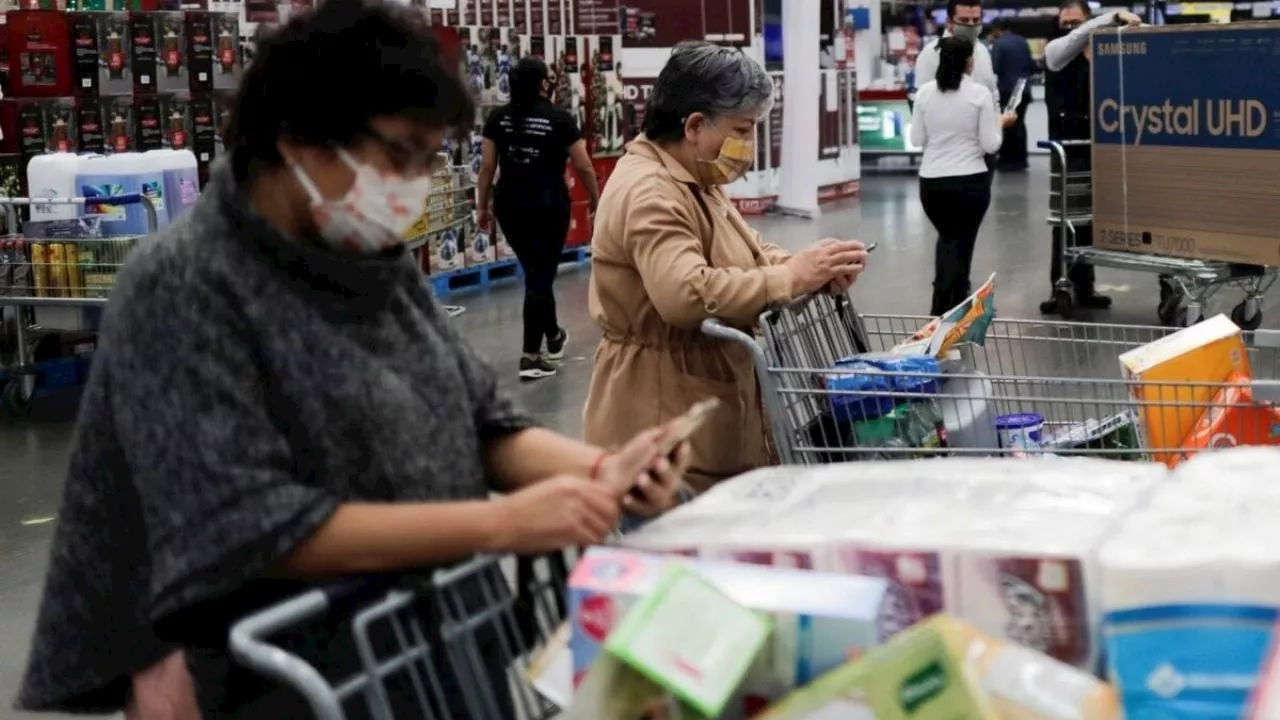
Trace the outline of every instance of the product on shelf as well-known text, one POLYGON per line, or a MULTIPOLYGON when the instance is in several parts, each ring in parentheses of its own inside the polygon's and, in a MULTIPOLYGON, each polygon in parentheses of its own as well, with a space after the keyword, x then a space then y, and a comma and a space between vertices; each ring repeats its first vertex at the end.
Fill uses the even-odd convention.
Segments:
POLYGON ((12 10, 6 13, 6 25, 9 72, 10 76, 7 94, 15 98, 64 97, 72 95, 74 72, 68 14, 58 10, 12 10))

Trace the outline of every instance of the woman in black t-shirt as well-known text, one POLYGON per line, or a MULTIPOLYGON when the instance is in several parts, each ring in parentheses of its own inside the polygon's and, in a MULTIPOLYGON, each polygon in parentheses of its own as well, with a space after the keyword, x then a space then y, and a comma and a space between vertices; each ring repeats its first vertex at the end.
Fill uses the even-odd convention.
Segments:
POLYGON ((492 112, 484 125, 483 154, 476 195, 480 227, 488 227, 490 218, 489 198, 495 171, 500 170, 497 187, 493 189, 493 211, 524 272, 525 281, 523 349, 519 365, 520 380, 533 380, 554 375, 557 367, 552 363, 563 358, 568 335, 557 321, 553 286, 570 222, 570 197, 565 182, 565 162, 570 159, 588 194, 593 216, 598 198, 597 181, 586 147, 574 117, 549 101, 556 79, 542 60, 528 56, 517 63, 510 73, 511 103, 492 112))

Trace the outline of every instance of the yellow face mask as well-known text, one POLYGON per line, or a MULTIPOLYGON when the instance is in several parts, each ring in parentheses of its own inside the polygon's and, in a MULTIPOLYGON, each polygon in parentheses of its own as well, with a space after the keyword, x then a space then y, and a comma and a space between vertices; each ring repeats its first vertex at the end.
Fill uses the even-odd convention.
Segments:
POLYGON ((722 185, 731 183, 743 177, 751 168, 755 155, 755 144, 753 140, 746 140, 736 137, 727 137, 715 130, 724 139, 718 155, 713 161, 701 161, 706 164, 711 184, 722 185))

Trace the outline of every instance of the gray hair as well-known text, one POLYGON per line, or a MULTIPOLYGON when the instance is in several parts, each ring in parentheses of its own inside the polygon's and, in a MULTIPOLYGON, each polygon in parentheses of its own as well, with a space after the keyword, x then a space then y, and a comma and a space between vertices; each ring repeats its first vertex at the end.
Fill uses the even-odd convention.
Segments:
POLYGON ((644 133, 653 140, 677 140, 683 135, 685 121, 692 113, 699 112, 712 116, 749 116, 759 118, 769 111, 773 105, 774 87, 772 80, 761 65, 738 49, 720 46, 705 42, 693 41, 678 44, 658 77, 647 103, 644 120, 644 133))

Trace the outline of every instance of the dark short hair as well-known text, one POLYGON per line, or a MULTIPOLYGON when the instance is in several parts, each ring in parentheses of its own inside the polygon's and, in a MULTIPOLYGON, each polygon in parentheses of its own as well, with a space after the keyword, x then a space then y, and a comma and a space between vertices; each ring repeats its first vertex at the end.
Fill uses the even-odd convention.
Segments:
POLYGON ((700 112, 713 117, 729 114, 763 114, 771 107, 773 96, 773 82, 760 64, 739 50, 698 41, 678 44, 658 77, 646 105, 643 130, 648 138, 659 141, 676 140, 683 136, 685 122, 692 113, 700 112))
POLYGON ((1059 6, 1059 12, 1073 8, 1080 9, 1086 18, 1092 17, 1092 10, 1087 0, 1066 0, 1059 6))
POLYGON ((511 105, 526 108, 532 105, 541 97, 542 85, 549 75, 549 68, 544 61, 534 56, 526 56, 518 61, 509 73, 509 78, 511 105))
POLYGON ((255 58, 242 79, 225 131, 237 180, 247 179, 254 167, 283 165, 276 143, 283 137, 304 145, 331 147, 349 146, 367 129, 373 117, 404 116, 432 127, 454 127, 474 121, 474 104, 455 66, 443 59, 440 46, 420 13, 376 0, 328 0, 312 11, 298 13, 259 44, 255 58))
POLYGON ((999 32, 1007 31, 1011 28, 1012 24, 1008 18, 1000 17, 995 20, 991 25, 991 30, 999 32))
POLYGON ((947 5, 947 18, 954 18, 957 7, 961 6, 970 7, 981 7, 981 0, 948 0, 947 5))

